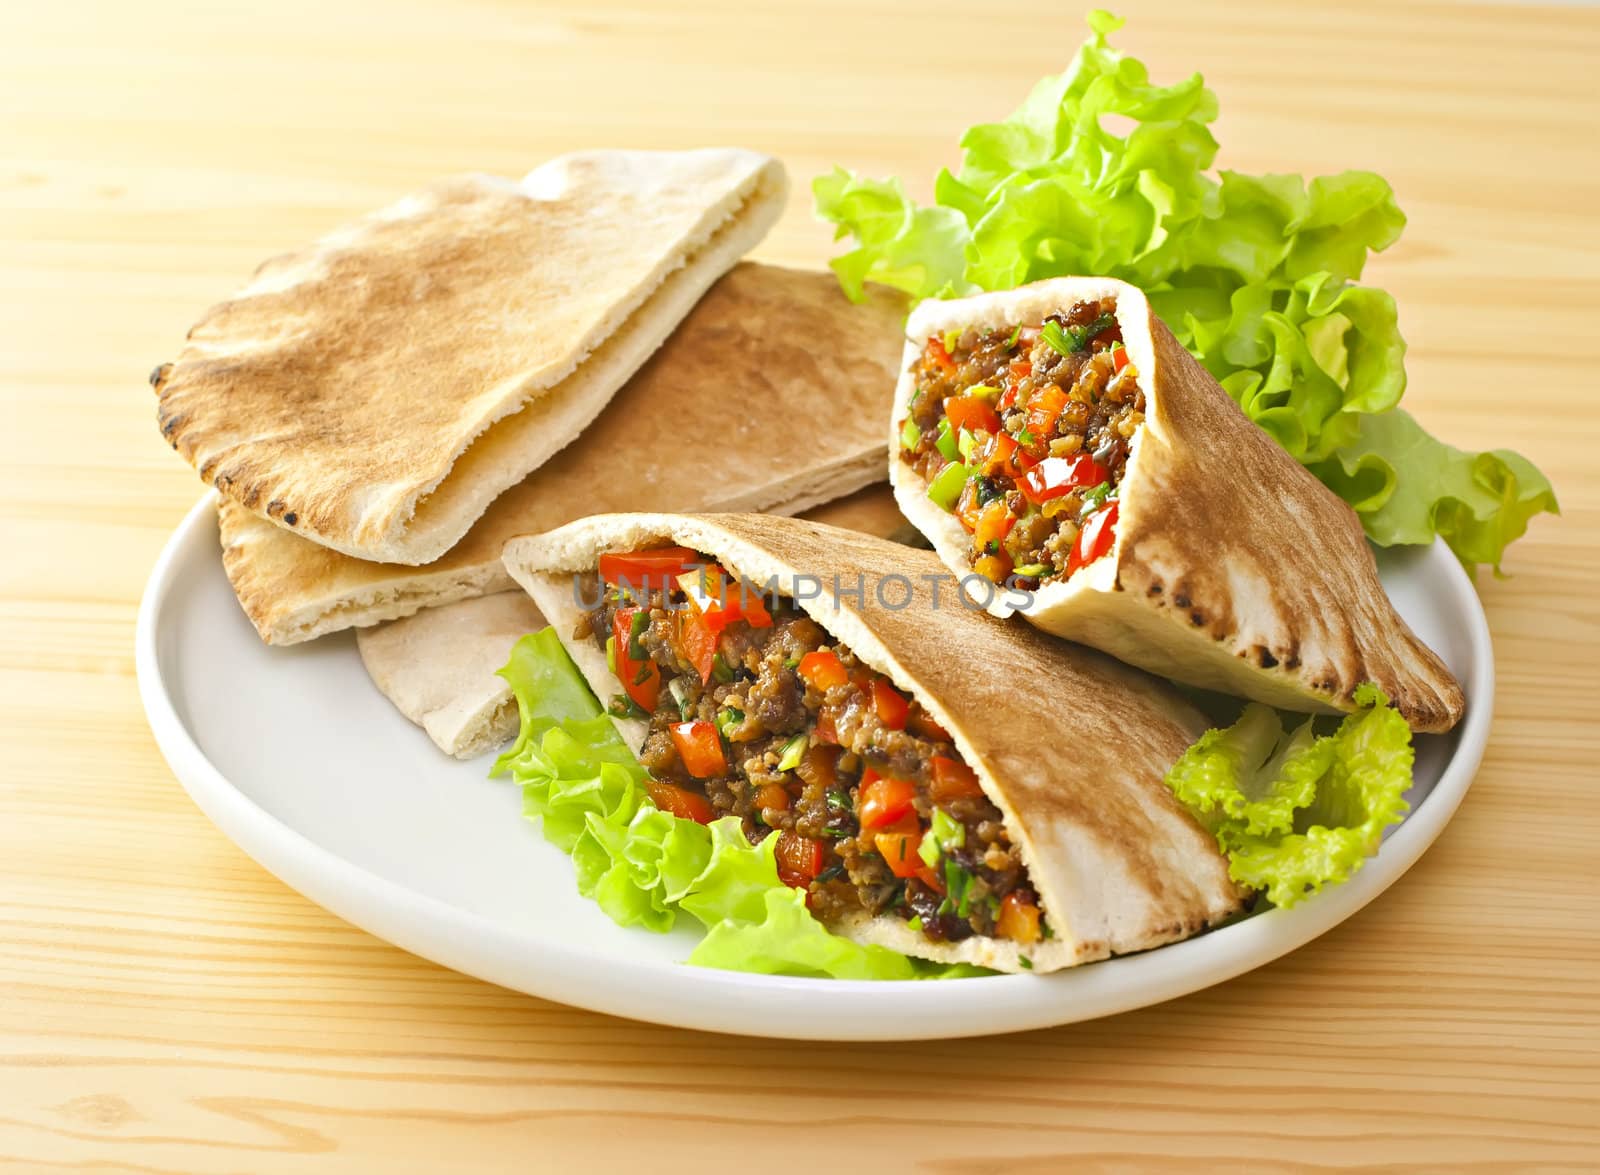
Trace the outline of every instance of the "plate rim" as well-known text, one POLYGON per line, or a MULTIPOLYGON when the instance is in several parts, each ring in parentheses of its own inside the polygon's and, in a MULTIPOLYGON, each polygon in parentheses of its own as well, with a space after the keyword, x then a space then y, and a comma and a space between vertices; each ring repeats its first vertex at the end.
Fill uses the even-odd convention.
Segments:
POLYGON ((1423 557, 1443 567, 1443 580, 1467 617, 1472 665, 1464 686, 1469 704, 1454 753, 1426 800, 1386 838, 1379 855, 1348 881, 1290 910, 1271 910, 1186 941, 1047 975, 1012 975, 941 981, 859 981, 759 975, 605 956, 602 966, 578 944, 516 931, 354 864, 261 808, 211 762, 180 715, 164 677, 159 647, 164 609, 194 544, 217 540, 213 490, 191 508, 164 544, 147 581, 139 606, 135 642, 138 691, 158 747, 183 789, 219 830, 268 872, 327 911, 421 958, 513 990, 588 1010, 663 1025, 742 1035, 817 1040, 947 1039, 1044 1028, 1112 1015, 1190 994, 1265 965, 1327 932, 1376 898, 1413 866, 1455 815, 1481 763, 1493 717, 1495 668, 1486 616, 1468 575, 1440 538, 1423 557), (886 1001, 896 1015, 882 1016, 886 1001))

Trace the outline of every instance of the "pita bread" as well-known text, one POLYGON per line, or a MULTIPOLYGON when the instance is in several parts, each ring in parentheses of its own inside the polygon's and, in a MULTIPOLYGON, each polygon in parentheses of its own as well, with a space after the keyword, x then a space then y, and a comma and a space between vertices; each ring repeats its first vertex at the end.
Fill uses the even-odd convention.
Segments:
MULTIPOLYGON (((519 718, 509 686, 496 672, 507 662, 509 647, 522 635, 545 627, 545 621, 525 592, 514 590, 422 610, 411 617, 357 630, 356 639, 362 660, 375 685, 408 719, 420 726, 443 752, 459 758, 470 758, 510 741, 517 733, 519 718)), ((808 512, 808 518, 875 535, 889 535, 906 525, 886 483, 808 512)))
MULTIPOLYGON (((927 338, 948 329, 1033 323, 1082 301, 1113 295, 1126 347, 1146 396, 1145 422, 1135 435, 1121 490, 1115 548, 1067 580, 1045 582, 1022 613, 1034 625, 1165 677, 1298 711, 1349 712, 1357 685, 1375 681, 1416 731, 1445 731, 1459 721, 1465 706, 1462 690, 1442 661, 1408 628, 1387 598, 1357 515, 1249 419, 1152 312, 1142 292, 1120 281, 1063 277, 1002 293, 920 305, 906 324, 907 340, 890 428, 896 435, 914 389, 913 366, 927 338)), ((927 499, 925 483, 899 455, 896 438, 890 477, 903 512, 931 539, 948 567, 966 576, 968 537, 958 520, 927 499)), ((991 602, 994 615, 1008 616, 1014 596, 1001 591, 991 602)))
POLYGON ((682 152, 594 151, 552 159, 518 183, 481 175, 450 179, 336 232, 304 250, 268 261, 245 288, 201 317, 176 360, 155 374, 161 431, 207 482, 244 508, 336 551, 371 560, 423 565, 452 548, 492 501, 578 435, 720 275, 762 238, 781 212, 786 180, 776 159, 746 151, 722 149, 682 152))
POLYGON ((508 686, 495 672, 507 662, 508 650, 523 635, 546 627, 542 616, 524 592, 510 591, 463 601, 358 633, 357 644, 363 663, 376 686, 407 719, 420 726, 443 751, 459 758, 472 758, 514 737, 518 724, 517 708, 508 686))
POLYGON ((888 411, 899 354, 905 302, 884 292, 862 306, 849 303, 830 274, 746 263, 735 268, 714 285, 657 353, 574 443, 496 501, 455 548, 423 568, 371 563, 308 542, 225 499, 219 505, 224 565, 242 606, 264 640, 277 646, 412 614, 421 608, 512 588, 499 559, 502 546, 514 535, 546 530, 594 511, 650 508, 800 511, 882 479, 885 455, 880 422, 888 411))
MULTIPOLYGON (((867 664, 913 696, 953 735, 955 745, 1003 814, 1010 837, 1020 851, 1056 937, 1027 948, 1033 970, 1052 970, 1185 938, 1241 909, 1242 895, 1228 877, 1226 858, 1164 785, 1164 774, 1208 724, 1171 686, 1091 651, 1056 641, 1022 624, 998 624, 959 602, 959 589, 936 555, 807 521, 746 515, 682 516, 643 514, 591 518, 507 544, 507 567, 553 624, 575 662, 603 698, 615 692, 603 654, 592 641, 570 638, 578 612, 572 576, 595 567, 600 552, 676 542, 711 556, 752 582, 792 585, 797 575, 861 577, 870 603, 882 585, 886 599, 898 601, 911 592, 908 607, 861 606, 848 595, 800 600, 804 610, 867 664)), ((924 957, 1021 971, 1017 943, 992 937, 935 945, 894 917, 861 917, 836 928, 853 938, 924 957)), ((637 723, 617 721, 618 729, 638 747, 637 723)))

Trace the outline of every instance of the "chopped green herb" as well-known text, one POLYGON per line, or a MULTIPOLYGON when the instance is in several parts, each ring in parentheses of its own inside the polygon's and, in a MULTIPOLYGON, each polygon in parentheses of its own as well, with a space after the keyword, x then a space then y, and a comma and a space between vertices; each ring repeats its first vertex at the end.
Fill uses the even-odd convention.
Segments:
POLYGON ((848 790, 841 788, 835 788, 827 791, 825 795, 825 802, 830 811, 839 812, 848 812, 853 808, 848 790))
POLYGON ((732 682, 734 678, 734 673, 719 654, 714 655, 712 673, 715 680, 722 683, 732 682))
POLYGON ((1024 445, 1032 444, 1035 439, 1034 435, 1031 430, 1026 428, 1017 433, 1017 440, 1024 445))
POLYGON ((1047 920, 1041 919, 1041 928, 1042 936, 1045 940, 1049 940, 1055 937, 1052 927, 1047 920))
POLYGON ((649 716, 641 707, 625 694, 615 694, 608 708, 608 713, 615 717, 642 719, 649 716))
POLYGON ((968 397, 975 398, 987 401, 997 399, 1000 393, 1000 389, 987 385, 981 384, 969 386, 963 394, 968 397))
POLYGON ((668 684, 668 691, 678 706, 681 719, 688 721, 691 707, 688 697, 688 684, 682 677, 674 677, 668 684))
POLYGON ((617 673, 617 668, 615 652, 616 650, 616 641, 614 636, 608 636, 605 644, 606 654, 606 663, 609 671, 614 677, 617 673))
POLYGON ((985 553, 989 555, 998 555, 1000 548, 1000 544, 998 539, 991 539, 985 544, 984 549, 985 553))
POLYGON ((945 331, 942 340, 946 353, 952 355, 958 347, 963 332, 960 328, 945 331))
POLYGON ((808 738, 806 734, 802 733, 794 736, 784 745, 778 765, 778 771, 790 771, 795 769, 800 763, 807 748, 808 738))
POLYGON ((729 729, 742 723, 745 717, 742 711, 729 707, 725 707, 718 712, 716 719, 716 724, 719 734, 726 738, 729 729))
POLYGON ((815 879, 819 882, 824 882, 829 881, 841 876, 845 873, 844 863, 836 861, 835 863, 829 866, 815 879))
POLYGON ((947 511, 953 509, 965 485, 969 472, 966 466, 960 463, 953 463, 944 467, 929 485, 927 492, 929 499, 947 511))
POLYGON ((908 418, 902 428, 900 436, 902 446, 907 449, 914 449, 921 440, 922 430, 916 425, 914 421, 908 418))
POLYGON ((641 664, 635 675, 632 684, 637 685, 641 685, 649 680, 654 669, 653 663, 641 664))
POLYGON ((1105 501, 1112 492, 1112 487, 1109 481, 1094 486, 1080 492, 1086 508, 1097 508, 1105 501))
POLYGON ((1064 330, 1056 321, 1045 322, 1040 334, 1049 345, 1065 356, 1084 351, 1091 340, 1115 323, 1114 315, 1103 313, 1087 325, 1064 330))
POLYGON ((939 421, 935 447, 946 460, 953 461, 959 457, 959 441, 952 433, 950 422, 947 417, 939 421))
POLYGON ((639 638, 649 626, 650 618, 648 611, 641 609, 634 613, 631 619, 628 643, 628 657, 633 660, 646 660, 649 655, 640 642, 639 638))
POLYGON ((790 669, 796 669, 800 663, 800 658, 790 658, 785 660, 784 667, 790 669))
POLYGON ((1018 576, 1029 578, 1039 577, 1047 574, 1053 569, 1050 564, 1040 563, 1032 563, 1015 567, 1013 573, 1018 576))
POLYGON ((1032 961, 1028 956, 1019 954, 1018 961, 1023 969, 1032 971, 1033 967, 1032 961))
POLYGON ((978 504, 985 505, 994 500, 1004 497, 1005 491, 998 483, 986 477, 979 477, 977 484, 977 492, 976 496, 978 504))
POLYGON ((934 869, 946 849, 964 847, 966 830, 964 825, 950 817, 942 808, 934 808, 929 833, 923 838, 919 850, 919 855, 925 864, 934 869))
POLYGON ((943 860, 947 894, 947 900, 952 903, 956 914, 963 918, 968 917, 970 910, 970 890, 974 878, 970 873, 952 858, 947 857, 943 860))
POLYGON ((905 923, 909 929, 920 932, 923 928, 923 920, 920 916, 914 916, 905 923))
POLYGON ((1049 345, 1063 355, 1071 355, 1076 350, 1058 322, 1048 321, 1043 324, 1041 331, 1041 337, 1049 345))
POLYGON ((1019 323, 1015 328, 1008 340, 1006 345, 1008 349, 1013 349, 1017 344, 1023 326, 1019 323))

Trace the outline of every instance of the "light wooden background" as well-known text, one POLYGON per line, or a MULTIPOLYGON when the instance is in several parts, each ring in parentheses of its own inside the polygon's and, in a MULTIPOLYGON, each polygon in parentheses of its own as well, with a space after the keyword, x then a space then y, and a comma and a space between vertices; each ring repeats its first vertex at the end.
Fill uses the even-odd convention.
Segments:
POLYGON ((1154 1168, 1201 1164, 1595 1168, 1600 1087, 1600 679, 1595 577, 1600 570, 1600 393, 1593 376, 1600 315, 1599 14, 1583 10, 1382 3, 1128 3, 1122 41, 1166 80, 1200 66, 1223 98, 1224 163, 1250 170, 1378 169, 1392 180, 1412 220, 1405 241, 1369 271, 1399 297, 1410 347, 1411 409, 1459 445, 1518 447, 1553 475, 1566 510, 1513 549, 1508 580, 1480 584, 1498 649, 1501 690, 1487 762, 1460 815, 1420 865, 1374 907, 1294 956, 1216 989, 1160 1007, 1058 1031, 946 1044, 798 1045, 701 1035, 604 1018, 502 991, 411 957, 325 914, 255 866, 200 816, 159 759, 137 704, 131 647, 137 596, 160 545, 199 491, 193 476, 157 438, 146 371, 172 354, 189 322, 266 257, 437 175, 466 168, 516 174, 565 148, 742 144, 782 155, 801 189, 760 257, 820 265, 828 234, 810 218, 803 184, 833 162, 914 177, 923 192, 966 123, 1006 113, 1035 77, 1061 67, 1083 33, 1071 6, 1025 2, 536 4, 300 1, 261 5, 147 3, 8 3, 0 17, 0 1168, 170 1171, 754 1168, 965 1171, 1154 1168))

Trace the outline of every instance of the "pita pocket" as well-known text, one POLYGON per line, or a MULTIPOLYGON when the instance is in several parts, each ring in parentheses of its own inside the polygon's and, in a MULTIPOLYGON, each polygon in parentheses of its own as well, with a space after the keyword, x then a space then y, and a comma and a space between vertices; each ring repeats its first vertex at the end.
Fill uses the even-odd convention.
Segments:
MULTIPOLYGON (((518 714, 512 691, 497 671, 506 663, 509 650, 518 637, 545 627, 546 621, 526 594, 516 589, 423 610, 401 620, 356 630, 357 648, 372 681, 406 718, 421 727, 442 751, 457 758, 472 758, 512 740, 518 730, 518 714)), ((807 518, 875 535, 889 536, 907 525, 885 483, 809 511, 807 518)))
POLYGON ((897 295, 877 294, 862 306, 848 302, 829 273, 743 263, 719 280, 660 349, 577 440, 496 501, 454 549, 424 567, 365 562, 307 541, 224 498, 219 506, 224 565, 241 605, 264 640, 277 646, 409 615, 420 609, 512 588, 499 558, 504 543, 515 535, 546 530, 592 512, 650 508, 747 510, 797 513, 883 478, 882 420, 888 411, 900 353, 904 303, 897 295))
MULTIPOLYGON (((1407 626, 1386 595, 1357 515, 1244 413, 1153 313, 1141 290, 1106 278, 1059 278, 1000 293, 920 305, 907 321, 905 353, 892 416, 891 480, 903 512, 929 537, 949 568, 965 577, 998 617, 1016 610, 1044 631, 1097 648, 1162 676, 1295 711, 1349 712, 1357 685, 1376 682, 1415 731, 1448 731, 1464 713, 1464 693, 1445 665, 1407 626), (978 539, 959 518, 963 512, 1000 552, 1018 535, 1053 560, 1033 567, 1031 598, 974 576, 978 539), (901 430, 947 418, 953 409, 971 423, 968 460, 988 473, 985 484, 959 485, 967 461, 946 465, 933 451, 932 430, 901 430), (973 396, 944 397, 942 371, 992 401, 989 425, 1004 411, 1022 433, 989 431, 973 396), (1003 537, 1004 519, 980 519, 978 496, 999 494, 1004 506, 1035 502, 1003 537), (994 361, 981 356, 1013 338, 1016 351, 994 361), (1034 546, 1029 528, 1040 521, 1052 539, 1034 546), (1024 468, 1030 443, 1046 461, 1024 468), (1013 400, 1025 379, 1027 402, 1013 400), (1063 439, 1062 455, 1043 448, 1063 439), (1058 403, 1042 398, 1053 384, 1058 403)), ((1019 573, 1009 561, 989 564, 991 579, 1019 573)))
POLYGON ((336 551, 369 560, 424 565, 455 546, 489 504, 577 436, 667 336, 711 284, 766 234, 783 209, 786 178, 776 159, 744 150, 717 149, 681 152, 593 151, 558 157, 516 182, 476 174, 444 181, 265 265, 240 292, 205 312, 177 357, 154 374, 161 433, 201 476, 239 507, 336 551))
MULTIPOLYGON (((796 772, 808 788, 849 779, 857 768, 829 745, 822 714, 838 742, 887 779, 914 781, 917 797, 963 825, 965 841, 951 834, 935 863, 993 861, 942 881, 947 894, 979 892, 973 909, 996 907, 988 933, 960 920, 961 911, 934 913, 940 897, 918 868, 933 869, 917 846, 940 834, 919 807, 899 807, 874 855, 851 836, 845 897, 817 905, 825 921, 840 934, 921 957, 1019 971, 1056 969, 1185 938, 1237 912, 1243 899, 1213 838, 1184 810, 1163 782, 1167 770, 1207 726, 1203 717, 1168 685, 1099 654, 1052 639, 1027 625, 998 623, 961 603, 957 586, 936 555, 806 521, 746 515, 682 516, 649 514, 596 517, 507 544, 506 566, 552 623, 574 661, 602 700, 621 692, 598 633, 578 637, 579 595, 596 594, 591 576, 601 555, 675 545, 714 560, 732 574, 791 595, 805 618, 778 601, 731 681, 702 676, 687 659, 658 686, 661 712, 732 715, 728 746, 742 746, 753 714, 757 741, 723 781, 734 796, 754 790, 738 776, 767 761, 760 747, 801 745, 796 772), (924 903, 944 940, 908 923, 907 912, 870 912, 898 875, 913 911, 924 903), (836 574, 862 584, 869 607, 848 592, 793 590, 811 577, 836 574), (895 690, 897 720, 880 699, 881 683, 895 690), (880 588, 905 607, 878 606, 880 588)), ((645 736, 645 721, 614 718, 622 737, 682 791, 693 785, 694 730, 645 736)), ((615 644, 618 669, 640 690, 641 677, 615 644)), ((669 811, 677 793, 662 793, 669 811)))

